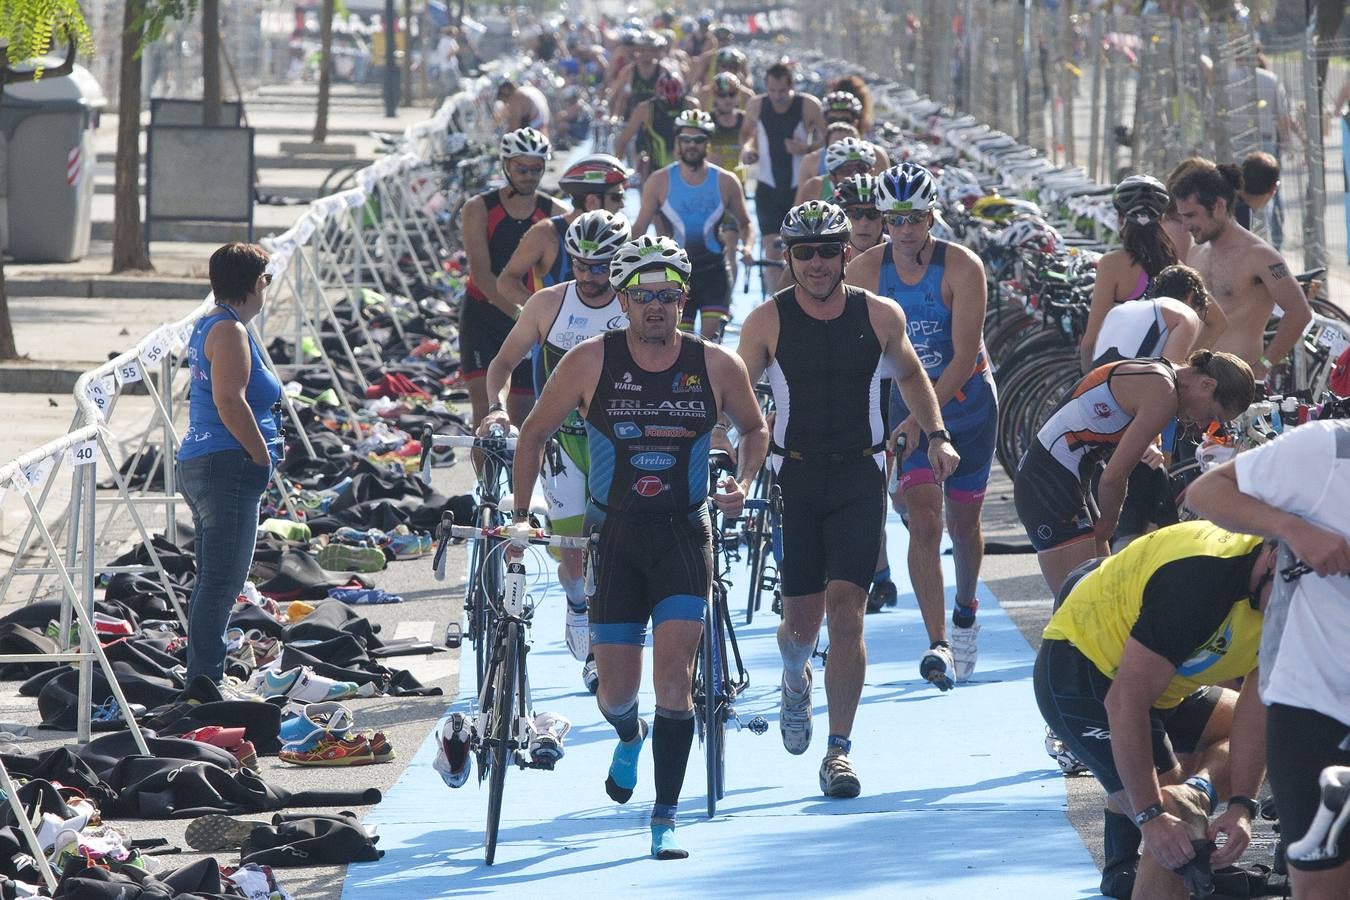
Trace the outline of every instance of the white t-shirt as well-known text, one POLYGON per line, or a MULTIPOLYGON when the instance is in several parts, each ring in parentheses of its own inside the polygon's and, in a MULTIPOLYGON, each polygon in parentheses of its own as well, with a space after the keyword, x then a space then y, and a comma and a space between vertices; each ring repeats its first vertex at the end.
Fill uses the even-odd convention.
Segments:
MULTIPOLYGON (((1275 644, 1262 640, 1262 698, 1267 705, 1277 703, 1317 711, 1350 726, 1350 576, 1320 577, 1310 572, 1297 580, 1288 599, 1287 617, 1278 640, 1278 652, 1271 664, 1269 648, 1275 644)), ((1234 462, 1240 491, 1331 531, 1350 536, 1350 421, 1311 422, 1291 429, 1271 443, 1237 455, 1234 462)), ((1265 628, 1278 628, 1278 619, 1268 607, 1265 628)), ((1276 574, 1277 591, 1282 579, 1276 574)))

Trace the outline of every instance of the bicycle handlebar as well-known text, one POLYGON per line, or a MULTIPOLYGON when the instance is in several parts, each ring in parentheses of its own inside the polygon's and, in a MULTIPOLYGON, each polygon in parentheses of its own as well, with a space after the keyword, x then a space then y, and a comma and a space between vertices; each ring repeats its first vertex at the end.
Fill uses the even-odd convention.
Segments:
POLYGON ((551 534, 543 529, 535 528, 528 529, 528 533, 517 533, 513 530, 519 526, 500 526, 492 528, 486 528, 471 526, 456 526, 452 525, 444 532, 452 537, 471 539, 493 538, 509 542, 521 547, 529 545, 549 546, 564 549, 585 549, 594 542, 598 541, 598 537, 582 537, 551 534))
POLYGON ((418 474, 424 483, 431 484, 431 454, 434 448, 470 448, 490 453, 511 453, 516 449, 517 441, 516 437, 508 437, 504 431, 499 435, 479 436, 468 434, 435 434, 429 426, 423 428, 420 439, 421 451, 418 474))

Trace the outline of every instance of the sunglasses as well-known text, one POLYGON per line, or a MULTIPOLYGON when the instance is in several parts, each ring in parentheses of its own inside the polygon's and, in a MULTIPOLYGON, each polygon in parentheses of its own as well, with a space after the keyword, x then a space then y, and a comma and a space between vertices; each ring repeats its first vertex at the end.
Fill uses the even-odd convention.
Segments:
POLYGON ((793 259, 800 261, 809 261, 818 255, 823 259, 831 259, 838 258, 843 252, 843 245, 835 243, 817 245, 795 245, 789 249, 793 259))
POLYGON ((862 207, 851 207, 844 210, 849 219, 854 220, 866 219, 870 221, 875 221, 881 217, 882 213, 878 210, 874 208, 862 207))
POLYGON ((709 139, 706 135, 680 135, 676 138, 679 142, 699 145, 706 144, 709 139))
POLYGON ((898 213, 889 213, 884 216, 886 226, 897 227, 910 224, 916 224, 924 222, 929 216, 929 211, 922 211, 908 214, 898 213))
POLYGON ((609 262, 591 262, 572 257, 571 260, 574 271, 583 272, 593 275, 608 275, 610 268, 609 262))
POLYGON ((514 173, 520 175, 537 175, 542 174, 545 168, 544 164, 534 165, 524 165, 512 164, 511 168, 514 173))
POLYGON ((658 291, 652 291, 639 288, 632 288, 625 292, 629 302, 644 306, 654 301, 667 305, 677 304, 683 301, 685 296, 684 291, 676 289, 665 289, 658 291))

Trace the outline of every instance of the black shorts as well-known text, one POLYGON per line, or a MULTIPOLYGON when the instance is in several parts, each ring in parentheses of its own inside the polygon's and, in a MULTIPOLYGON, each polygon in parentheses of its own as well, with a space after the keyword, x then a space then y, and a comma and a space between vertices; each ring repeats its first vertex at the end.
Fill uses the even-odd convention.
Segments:
MULTIPOLYGON (((461 304, 459 342, 462 375, 466 378, 480 377, 485 374, 490 363, 497 354, 514 324, 514 319, 488 302, 465 297, 461 304)), ((512 372, 511 393, 534 393, 532 369, 529 360, 524 360, 512 372)))
MULTIPOLYGON (((1093 663, 1068 641, 1046 639, 1038 652, 1033 673, 1033 685, 1038 706, 1046 722, 1065 745, 1092 771, 1108 794, 1122 790, 1123 786, 1113 758, 1105 699, 1112 682, 1093 663)), ((1172 709, 1150 709, 1152 751, 1155 768, 1159 774, 1170 771, 1178 765, 1176 754, 1189 754, 1197 750, 1205 728, 1222 694, 1222 688, 1211 686, 1196 691, 1172 709)))
POLYGON ((755 195, 756 217, 761 236, 776 235, 780 233, 783 221, 793 206, 797 187, 778 188, 759 183, 756 189, 755 195))
POLYGON ((669 620, 703 621, 711 582, 712 560, 710 524, 706 508, 687 515, 605 514, 593 505, 588 507, 583 534, 598 524, 600 529, 595 568, 596 590, 589 603, 591 643, 644 645, 649 620, 654 628, 669 620))
POLYGON ((855 463, 831 464, 784 460, 775 476, 783 497, 781 585, 784 597, 812 595, 822 592, 829 581, 845 581, 866 589, 871 584, 879 552, 883 522, 877 511, 885 501, 885 476, 870 458, 855 463))
MULTIPOLYGON (((1320 805, 1319 775, 1326 766, 1350 766, 1350 751, 1339 748, 1350 730, 1340 721, 1312 710, 1273 703, 1267 710, 1266 737, 1266 753, 1269 778, 1279 813, 1282 839, 1286 847, 1305 836, 1320 805)), ((1342 833, 1336 857, 1314 862, 1287 861, 1289 865, 1304 871, 1311 871, 1335 868, 1350 861, 1350 834, 1342 833)))
POLYGON ((1081 479, 1065 469, 1039 441, 1033 441, 1020 463, 1014 479, 1014 503, 1017 514, 1033 546, 1039 553, 1093 535, 1093 520, 1086 503, 1085 488, 1081 479))
POLYGON ((697 322, 702 314, 725 314, 729 312, 731 287, 725 260, 722 256, 714 256, 706 259, 700 259, 693 267, 690 282, 690 293, 683 310, 682 321, 687 324, 697 322))

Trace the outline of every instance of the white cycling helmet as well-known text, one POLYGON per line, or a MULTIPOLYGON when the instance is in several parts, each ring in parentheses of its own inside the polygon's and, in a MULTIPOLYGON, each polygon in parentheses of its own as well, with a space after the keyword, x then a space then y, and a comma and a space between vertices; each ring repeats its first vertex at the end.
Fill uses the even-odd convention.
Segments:
POLYGON ((625 216, 604 210, 593 210, 581 214, 571 222, 564 235, 564 248, 569 255, 577 259, 600 261, 612 259, 620 247, 631 241, 631 228, 625 216))
POLYGON ((615 290, 623 290, 634 285, 642 274, 651 273, 653 281, 674 281, 686 285, 692 272, 692 268, 687 252, 669 237, 644 235, 620 246, 610 262, 610 282, 615 290))
POLYGON ((709 134, 715 131, 715 124, 711 115, 702 109, 689 109, 680 113, 674 122, 674 130, 677 134, 683 128, 697 129, 709 134))
POLYGON ((883 212, 891 212, 905 214, 935 209, 938 204, 938 193, 935 181, 928 169, 914 163, 906 162, 887 169, 878 177, 877 208, 883 212))
POLYGON ((779 234, 781 240, 788 246, 800 243, 843 243, 848 241, 851 233, 851 224, 842 209, 834 204, 820 200, 810 200, 791 208, 782 223, 779 234))
POLYGON ((499 145, 499 156, 503 160, 519 156, 531 156, 546 160, 551 159, 551 145, 548 138, 536 129, 529 127, 523 127, 506 133, 501 137, 499 145))
POLYGON ((827 172, 832 173, 842 166, 852 163, 863 163, 869 172, 875 164, 876 160, 875 149, 871 143, 854 137, 846 137, 829 145, 825 152, 825 164, 827 172))
POLYGON ((1007 249, 1017 249, 1030 246, 1040 249, 1050 245, 1058 246, 1063 240, 1057 231, 1042 219, 1029 216, 1020 218, 1008 225, 995 236, 995 243, 1007 249))

